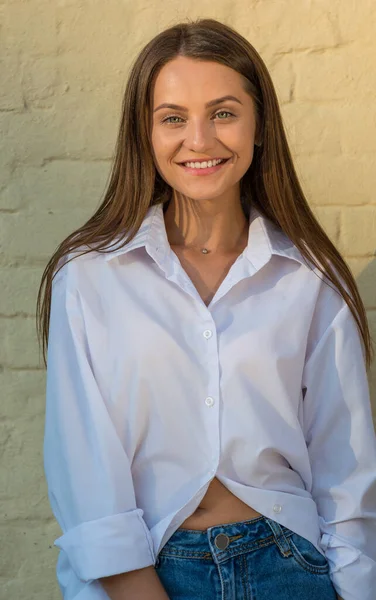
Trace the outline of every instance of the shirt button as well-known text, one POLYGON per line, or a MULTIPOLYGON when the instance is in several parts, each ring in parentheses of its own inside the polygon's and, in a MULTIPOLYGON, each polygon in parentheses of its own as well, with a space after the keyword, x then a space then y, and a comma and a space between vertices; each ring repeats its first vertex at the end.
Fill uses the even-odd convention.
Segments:
POLYGON ((205 400, 206 405, 210 407, 213 406, 214 402, 214 399, 211 397, 207 397, 205 400))
POLYGON ((212 331, 210 330, 206 330, 203 332, 203 336, 207 339, 209 339, 212 335, 212 331))
POLYGON ((281 505, 277 504, 276 503, 273 507, 273 511, 276 513, 280 513, 282 509, 281 505))

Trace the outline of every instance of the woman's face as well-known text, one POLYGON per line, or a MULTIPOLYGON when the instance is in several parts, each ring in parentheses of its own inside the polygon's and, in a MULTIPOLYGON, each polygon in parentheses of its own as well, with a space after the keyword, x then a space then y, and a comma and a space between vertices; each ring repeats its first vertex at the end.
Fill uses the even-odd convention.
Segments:
POLYGON ((155 164, 161 176, 173 189, 192 199, 213 199, 239 193, 240 189, 239 182, 248 169, 252 161, 254 149, 256 123, 253 99, 244 91, 240 74, 228 67, 215 62, 203 62, 184 57, 177 57, 162 68, 156 79, 153 92, 152 121, 152 142, 155 164), (180 165, 184 161, 203 161, 216 158, 224 158, 229 159, 223 166, 209 174, 199 176, 180 165), (205 105, 210 102, 229 95, 237 99, 224 99, 209 106, 205 105), (179 107, 159 106, 163 104, 181 106, 179 107))

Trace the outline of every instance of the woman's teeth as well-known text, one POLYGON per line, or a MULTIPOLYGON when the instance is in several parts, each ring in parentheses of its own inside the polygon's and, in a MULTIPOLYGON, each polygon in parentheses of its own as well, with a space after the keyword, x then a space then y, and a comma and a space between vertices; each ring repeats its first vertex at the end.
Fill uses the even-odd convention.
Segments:
POLYGON ((183 163, 184 166, 191 168, 209 168, 225 161, 227 159, 220 159, 216 160, 201 162, 193 162, 183 163))

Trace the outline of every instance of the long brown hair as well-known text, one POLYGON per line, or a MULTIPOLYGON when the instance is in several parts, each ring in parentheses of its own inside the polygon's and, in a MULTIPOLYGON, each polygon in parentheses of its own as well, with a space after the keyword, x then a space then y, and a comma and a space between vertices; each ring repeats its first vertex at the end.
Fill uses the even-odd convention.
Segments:
POLYGON ((253 204, 282 230, 297 247, 305 259, 315 265, 347 303, 355 319, 364 345, 366 366, 370 367, 374 351, 364 306, 351 271, 312 213, 299 183, 285 134, 277 98, 271 78, 263 61, 251 44, 231 27, 213 19, 199 19, 177 24, 161 32, 143 48, 131 68, 123 99, 121 120, 112 167, 103 201, 92 217, 83 225, 61 242, 49 261, 43 273, 37 300, 37 330, 39 345, 42 338, 43 356, 45 367, 50 315, 52 279, 64 264, 57 264, 70 253, 82 246, 86 246, 81 255, 91 251, 110 252, 115 238, 128 243, 135 235, 151 205, 168 202, 171 198, 172 189, 160 176, 154 165, 151 143, 151 117, 153 84, 161 68, 179 55, 202 61, 215 61, 231 68, 242 76, 245 89, 251 96, 255 104, 260 146, 256 146, 252 163, 240 182, 242 204, 246 208, 253 204))

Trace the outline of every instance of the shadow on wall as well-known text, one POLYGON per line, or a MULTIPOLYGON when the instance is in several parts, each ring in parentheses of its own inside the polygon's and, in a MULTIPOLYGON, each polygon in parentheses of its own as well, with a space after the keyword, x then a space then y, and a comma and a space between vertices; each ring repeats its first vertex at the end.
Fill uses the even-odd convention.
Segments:
POLYGON ((375 358, 373 362, 369 376, 370 388, 374 422, 376 428, 376 259, 373 259, 361 273, 356 278, 360 293, 367 309, 367 315, 372 337, 374 342, 375 350, 375 358))

